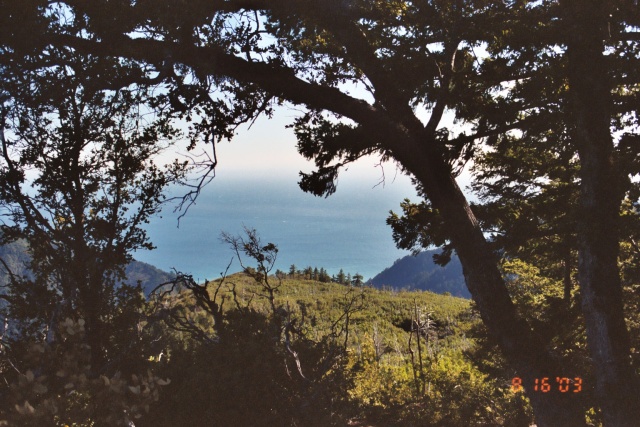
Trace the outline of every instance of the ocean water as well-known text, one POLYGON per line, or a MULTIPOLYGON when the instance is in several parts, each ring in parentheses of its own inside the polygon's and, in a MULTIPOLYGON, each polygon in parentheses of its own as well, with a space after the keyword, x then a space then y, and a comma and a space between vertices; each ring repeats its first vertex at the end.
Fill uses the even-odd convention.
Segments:
MULTIPOLYGON (((394 182, 376 186, 376 180, 350 180, 339 182, 337 193, 327 198, 320 198, 301 192, 295 179, 233 176, 213 179, 178 225, 178 213, 173 213, 169 207, 164 210, 162 216, 153 218, 147 228, 151 241, 158 247, 152 251, 140 251, 134 254, 134 258, 168 271, 173 269, 193 275, 198 280, 218 278, 235 255, 227 245, 220 241, 220 233, 242 234, 243 226, 256 229, 263 243, 275 243, 279 250, 276 267, 286 272, 293 263, 300 269, 308 266, 325 268, 331 274, 336 274, 340 269, 352 274, 359 273, 369 279, 409 252, 395 248, 390 227, 385 223, 389 210, 400 211, 399 204, 406 197, 416 200, 416 195, 406 177, 401 177, 394 182)), ((233 260, 229 273, 241 270, 237 260, 233 260)))

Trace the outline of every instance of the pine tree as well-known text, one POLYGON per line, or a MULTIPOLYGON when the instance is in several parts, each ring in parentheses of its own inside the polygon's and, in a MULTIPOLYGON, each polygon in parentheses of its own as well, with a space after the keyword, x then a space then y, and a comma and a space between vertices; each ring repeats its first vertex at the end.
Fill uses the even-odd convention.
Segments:
POLYGON ((363 280, 363 276, 358 273, 356 273, 353 277, 351 283, 353 286, 360 287, 362 286, 364 282, 363 280))
POLYGON ((305 279, 312 280, 313 270, 311 266, 307 266, 309 267, 305 268, 304 272, 303 272, 305 279))

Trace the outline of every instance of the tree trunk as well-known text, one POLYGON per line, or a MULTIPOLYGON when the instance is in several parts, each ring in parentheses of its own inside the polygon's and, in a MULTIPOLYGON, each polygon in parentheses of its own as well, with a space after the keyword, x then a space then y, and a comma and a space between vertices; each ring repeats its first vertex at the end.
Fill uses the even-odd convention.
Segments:
MULTIPOLYGON (((563 248, 564 254, 563 267, 563 300, 567 307, 571 307, 571 293, 572 287, 571 272, 572 268, 571 257, 571 250, 569 245, 567 245, 563 248)), ((567 239, 571 238, 568 236, 564 238, 567 239)))
POLYGON ((630 364, 630 345, 623 312, 621 283, 617 264, 619 240, 618 232, 621 197, 620 180, 615 165, 613 141, 610 130, 611 108, 610 86, 605 62, 603 41, 606 36, 607 18, 604 1, 566 0, 564 4, 568 26, 567 45, 569 89, 571 104, 570 122, 577 142, 581 166, 581 192, 580 196, 581 214, 578 220, 578 274, 589 347, 597 380, 596 390, 606 426, 627 426, 638 425, 640 413, 638 397, 637 379, 630 364))
POLYGON ((538 427, 555 426, 585 426, 584 412, 572 393, 560 393, 557 386, 545 393, 533 389, 535 379, 549 378, 553 386, 556 377, 580 377, 581 373, 563 369, 547 350, 539 337, 534 335, 528 323, 517 314, 516 309, 509 295, 504 281, 498 268, 498 260, 488 244, 476 219, 445 161, 427 145, 423 145, 420 154, 413 146, 394 150, 394 157, 422 183, 425 195, 443 217, 452 243, 460 259, 467 286, 489 331, 497 341, 506 358, 517 371, 533 407, 538 427))
POLYGON ((103 327, 101 315, 102 296, 100 290, 101 282, 87 283, 87 291, 85 300, 83 301, 86 326, 86 338, 87 342, 90 347, 91 363, 92 373, 99 373, 106 361, 105 358, 105 346, 103 332, 103 327))

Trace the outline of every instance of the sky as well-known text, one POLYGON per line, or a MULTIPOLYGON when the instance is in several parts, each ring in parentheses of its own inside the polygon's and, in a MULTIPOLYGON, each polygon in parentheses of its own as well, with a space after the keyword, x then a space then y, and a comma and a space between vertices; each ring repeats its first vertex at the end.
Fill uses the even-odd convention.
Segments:
MULTIPOLYGON (((262 179, 287 179, 293 182, 299 181, 299 171, 310 172, 315 169, 313 162, 305 160, 297 151, 296 146, 297 142, 293 130, 287 127, 300 113, 289 108, 279 107, 272 118, 261 116, 251 126, 245 125, 238 128, 235 137, 230 141, 221 141, 215 146, 219 163, 216 169, 216 179, 225 180, 237 178, 258 177, 262 179)), ((405 188, 413 194, 413 188, 408 177, 401 174, 393 162, 387 162, 381 166, 379 158, 372 156, 366 156, 341 171, 339 178, 340 182, 358 182, 369 183, 372 187, 384 180, 384 185, 391 185, 405 188)), ((166 162, 176 156, 173 152, 166 152, 161 159, 166 162)))
MULTIPOLYGON (((250 126, 246 124, 239 127, 234 138, 230 141, 221 141, 216 147, 219 163, 216 169, 216 177, 223 179, 232 179, 239 176, 243 177, 254 176, 265 179, 276 178, 285 178, 295 182, 299 181, 299 171, 310 172, 315 169, 313 162, 305 160, 297 151, 296 146, 297 142, 293 130, 285 126, 292 124, 295 118, 300 116, 302 112, 291 107, 284 106, 276 108, 272 119, 262 115, 250 126)), ((367 155, 340 171, 340 182, 357 182, 370 183, 372 186, 384 181, 384 185, 391 185, 407 189, 408 194, 414 192, 410 179, 399 171, 393 162, 387 162, 381 165, 379 157, 367 155)), ((467 169, 457 180, 469 198, 473 198, 466 189, 470 182, 470 175, 467 169)), ((444 125, 450 128, 455 128, 452 115, 445 115, 444 125)), ((418 111, 417 116, 426 123, 429 114, 425 111, 418 111)), ((167 152, 163 157, 166 161, 172 159, 176 154, 167 152)))

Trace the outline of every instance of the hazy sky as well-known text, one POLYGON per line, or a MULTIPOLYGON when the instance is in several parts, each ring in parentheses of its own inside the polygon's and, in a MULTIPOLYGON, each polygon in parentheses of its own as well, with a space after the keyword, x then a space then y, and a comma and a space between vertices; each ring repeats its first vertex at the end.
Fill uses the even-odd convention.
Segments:
MULTIPOLYGON (((314 170, 314 162, 307 161, 297 152, 295 136, 292 129, 286 128, 300 113, 284 107, 278 109, 272 118, 260 117, 251 127, 244 125, 237 130, 236 135, 231 141, 221 141, 216 147, 219 164, 216 170, 216 180, 225 181, 240 176, 247 177, 252 176, 262 179, 284 178, 296 183, 299 179, 299 171, 310 172, 314 170)), ((379 167, 379 157, 368 156, 352 164, 346 169, 342 169, 339 178, 339 183, 352 182, 360 182, 368 184, 372 187, 377 184, 385 177, 385 185, 401 186, 407 188, 408 192, 413 193, 412 186, 408 177, 402 175, 390 161, 379 167)), ((164 161, 176 156, 168 152, 163 157, 164 161)))
MULTIPOLYGON (((307 161, 297 152, 295 136, 292 129, 285 127, 292 123, 295 117, 300 116, 300 112, 288 107, 279 107, 272 118, 260 117, 251 127, 244 125, 237 130, 236 135, 231 141, 223 141, 217 144, 217 152, 219 164, 216 170, 217 177, 224 181, 239 175, 260 177, 260 179, 285 178, 295 182, 299 181, 299 171, 310 172, 315 169, 313 162, 307 161)), ((406 187, 408 195, 415 193, 408 177, 401 174, 391 161, 380 166, 379 156, 367 156, 350 165, 346 170, 341 170, 338 184, 359 182, 373 186, 385 179, 385 185, 392 185, 397 188, 406 187)), ((469 182, 468 174, 464 173, 458 180, 463 189, 469 182)), ((446 125, 453 126, 451 117, 445 117, 446 125)), ((425 118, 426 114, 418 113, 419 117, 425 118)))

